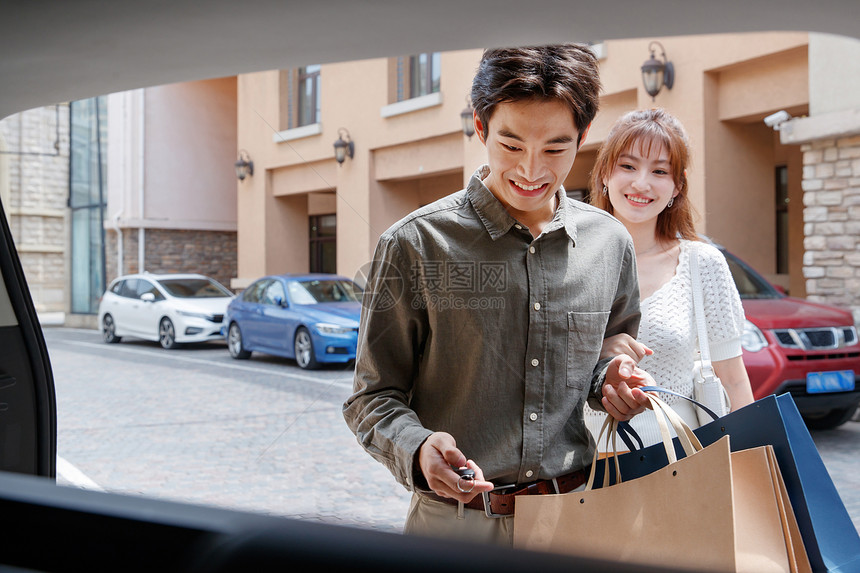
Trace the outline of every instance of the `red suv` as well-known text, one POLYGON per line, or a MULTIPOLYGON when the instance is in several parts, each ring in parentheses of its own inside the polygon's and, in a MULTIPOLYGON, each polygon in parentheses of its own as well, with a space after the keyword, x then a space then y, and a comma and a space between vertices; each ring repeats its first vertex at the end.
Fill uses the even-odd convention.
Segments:
POLYGON ((771 394, 791 393, 808 426, 815 429, 835 428, 849 420, 860 402, 860 391, 856 383, 860 365, 860 346, 852 314, 845 310, 786 296, 745 263, 722 248, 741 297, 746 316, 743 340, 743 357, 756 400, 771 394))

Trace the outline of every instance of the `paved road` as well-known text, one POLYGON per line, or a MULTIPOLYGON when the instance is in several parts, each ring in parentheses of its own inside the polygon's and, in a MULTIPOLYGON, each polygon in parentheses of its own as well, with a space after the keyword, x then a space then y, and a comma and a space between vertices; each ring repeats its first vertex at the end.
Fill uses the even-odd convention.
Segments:
MULTIPOLYGON (((45 332, 54 372, 58 405, 59 483, 112 491, 388 531, 400 531, 410 496, 382 466, 363 452, 342 420, 340 409, 351 388, 352 369, 333 368, 310 373, 298 369, 292 361, 257 354, 249 361, 231 360, 223 343, 209 343, 166 352, 153 343, 123 341, 117 345, 105 345, 96 331, 49 327, 45 332)), ((857 459, 860 422, 850 422, 835 431, 813 432, 813 437, 856 526, 860 529, 860 463, 857 459)))
POLYGON ((211 343, 168 352, 151 343, 125 342, 117 345, 104 345, 97 332, 59 328, 45 330, 55 381, 58 406, 58 455, 66 474, 58 481, 118 492, 392 531, 401 529, 409 497, 384 468, 361 449, 343 421, 340 410, 351 389, 352 371, 339 368, 307 374, 288 360, 254 355, 250 361, 233 361, 223 344, 211 343))

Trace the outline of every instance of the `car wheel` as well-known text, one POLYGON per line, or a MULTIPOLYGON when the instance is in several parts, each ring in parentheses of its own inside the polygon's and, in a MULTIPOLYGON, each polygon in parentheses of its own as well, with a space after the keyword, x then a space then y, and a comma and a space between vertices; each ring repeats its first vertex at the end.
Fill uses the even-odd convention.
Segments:
POLYGON ((165 317, 161 321, 159 327, 159 342, 164 349, 173 349, 179 345, 176 341, 176 334, 174 326, 171 320, 165 317))
POLYGON ((830 411, 823 415, 814 417, 807 415, 803 416, 805 423, 809 429, 822 430, 834 429, 851 419, 855 411, 855 408, 845 408, 841 409, 835 409, 830 411))
POLYGON ((116 326, 113 317, 109 314, 105 314, 102 321, 102 329, 103 339, 105 343, 117 343, 121 341, 121 337, 116 335, 116 326))
POLYGON ((303 327, 298 329, 295 338, 294 347, 296 360, 299 366, 303 369, 316 369, 319 365, 315 357, 313 342, 310 333, 306 328, 303 327))
POLYGON ((229 328, 227 341, 229 353, 233 359, 247 359, 251 356, 251 352, 244 349, 241 331, 237 323, 232 323, 229 328))

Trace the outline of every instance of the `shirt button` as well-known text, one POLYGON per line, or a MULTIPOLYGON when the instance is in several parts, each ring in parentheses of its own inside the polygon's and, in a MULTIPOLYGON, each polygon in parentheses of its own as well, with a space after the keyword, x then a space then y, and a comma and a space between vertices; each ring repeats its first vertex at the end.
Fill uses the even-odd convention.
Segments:
POLYGON ((515 224, 515 228, 518 228, 516 229, 521 230, 523 227, 519 224, 515 224))
POLYGON ((529 247, 529 252, 532 254, 536 253, 535 252, 535 248, 532 246, 529 247))
POLYGON ((532 470, 528 470, 525 475, 527 477, 532 477, 534 473, 532 470))
POLYGON ((534 303, 534 310, 540 310, 541 306, 539 302, 535 302, 537 303, 534 303))
POLYGON ((531 421, 535 421, 538 419, 538 415, 536 413, 532 413, 528 416, 531 421))
POLYGON ((532 358, 531 364, 532 366, 537 367, 539 364, 539 360, 535 358, 533 360, 532 358))

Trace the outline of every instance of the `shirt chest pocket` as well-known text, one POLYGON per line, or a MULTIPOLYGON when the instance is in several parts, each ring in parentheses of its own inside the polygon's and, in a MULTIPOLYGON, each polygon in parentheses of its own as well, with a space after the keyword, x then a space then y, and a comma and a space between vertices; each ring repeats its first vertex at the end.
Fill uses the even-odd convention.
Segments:
POLYGON ((567 386, 581 389, 586 388, 591 379, 594 368, 598 361, 607 323, 610 315, 609 311, 600 311, 596 312, 568 312, 567 374, 567 386))

